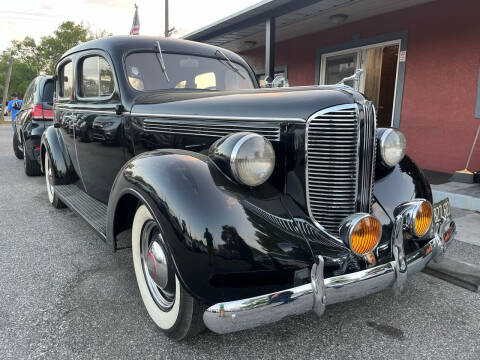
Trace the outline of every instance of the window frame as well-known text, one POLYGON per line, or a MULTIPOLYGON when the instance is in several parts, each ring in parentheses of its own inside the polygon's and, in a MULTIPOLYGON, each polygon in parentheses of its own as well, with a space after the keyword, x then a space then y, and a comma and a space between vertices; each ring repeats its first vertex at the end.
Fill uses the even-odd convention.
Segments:
MULTIPOLYGON (((361 47, 394 41, 400 41, 400 46, 399 51, 407 54, 408 48, 408 42, 409 34, 407 29, 389 33, 384 33, 376 36, 363 38, 358 34, 354 34, 351 41, 330 46, 316 49, 315 83, 315 84, 319 85, 321 84, 320 79, 322 63, 322 55, 346 50, 350 50, 361 47)), ((406 67, 407 59, 397 62, 397 78, 395 90, 395 95, 392 120, 392 127, 399 128, 402 117, 403 98, 405 81, 406 67)))
POLYGON ((476 100, 475 113, 474 115, 475 119, 480 119, 480 67, 479 69, 477 87, 477 93, 476 100))
MULTIPOLYGON (((128 52, 124 53, 122 61, 123 78, 126 82, 129 89, 137 93, 147 93, 170 92, 174 92, 183 90, 183 88, 156 89, 154 90, 138 90, 133 87, 130 83, 126 66, 126 61, 127 57, 133 54, 138 53, 156 53, 149 48, 129 50, 128 52)), ((256 76, 252 69, 247 65, 240 63, 234 59, 228 59, 233 63, 243 68, 246 72, 252 84, 252 89, 259 88, 257 79, 256 81, 256 76)), ((162 55, 171 54, 175 55, 192 56, 215 59, 215 60, 219 60, 219 57, 200 54, 179 52, 175 51, 162 51, 162 55)), ((212 90, 215 91, 222 91, 220 90, 212 90)), ((212 91, 211 89, 206 91, 212 91)))
MULTIPOLYGON (((98 51, 90 51, 80 55, 76 61, 76 69, 78 76, 76 76, 75 86, 76 88, 76 96, 77 100, 86 102, 93 101, 108 101, 112 99, 118 91, 115 69, 112 63, 109 58, 104 52, 98 51), (81 91, 82 88, 81 85, 83 78, 83 73, 81 69, 84 60, 90 57, 101 57, 108 63, 110 67, 112 72, 112 76, 114 84, 113 90, 111 94, 107 96, 103 96, 85 97, 81 96, 82 92, 81 91)), ((99 74, 99 87, 101 83, 100 76, 100 71, 99 74)))
MULTIPOLYGON (((321 55, 320 62, 319 85, 324 87, 326 78, 327 62, 328 58, 339 58, 343 56, 355 53, 357 58, 356 65, 356 70, 362 68, 365 60, 365 55, 367 50, 387 46, 398 46, 398 53, 395 78, 393 101, 392 112, 392 116, 390 120, 390 126, 395 128, 395 121, 396 107, 401 106, 398 102, 397 96, 398 88, 398 84, 401 74, 400 64, 401 66, 400 53, 402 50, 402 38, 398 39, 390 40, 386 41, 374 42, 368 44, 331 52, 326 52, 321 55)), ((363 93, 365 89, 365 77, 363 73, 359 80, 357 91, 363 93)))
POLYGON ((57 81, 56 81, 58 85, 55 88, 55 90, 58 95, 57 101, 62 102, 67 102, 72 101, 75 95, 75 71, 74 60, 72 57, 68 57, 58 64, 56 74, 57 72, 57 81), (72 65, 72 93, 70 97, 60 96, 63 92, 61 88, 62 84, 60 73, 60 70, 64 72, 64 67, 69 63, 73 64, 72 65))

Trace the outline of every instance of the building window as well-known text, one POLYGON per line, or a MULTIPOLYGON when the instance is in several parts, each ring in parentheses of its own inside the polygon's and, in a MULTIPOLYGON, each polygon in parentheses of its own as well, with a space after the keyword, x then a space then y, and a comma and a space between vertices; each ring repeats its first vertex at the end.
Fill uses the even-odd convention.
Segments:
POLYGON ((400 46, 400 40, 384 43, 374 44, 366 46, 344 50, 338 52, 328 53, 322 55, 321 63, 320 84, 325 85, 330 85, 338 83, 344 78, 353 75, 357 69, 363 69, 364 71, 358 83, 354 84, 353 79, 345 84, 354 87, 361 92, 364 93, 367 98, 373 102, 377 110, 378 126, 392 126, 395 100, 395 91, 398 73, 398 65, 400 46))

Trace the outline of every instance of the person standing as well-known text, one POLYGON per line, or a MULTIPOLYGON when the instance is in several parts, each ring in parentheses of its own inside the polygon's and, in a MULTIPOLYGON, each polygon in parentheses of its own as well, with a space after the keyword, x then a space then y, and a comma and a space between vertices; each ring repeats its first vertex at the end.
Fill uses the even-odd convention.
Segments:
POLYGON ((11 114, 12 128, 15 133, 15 119, 22 105, 22 100, 18 98, 17 94, 13 93, 11 95, 11 99, 8 103, 7 109, 11 114))

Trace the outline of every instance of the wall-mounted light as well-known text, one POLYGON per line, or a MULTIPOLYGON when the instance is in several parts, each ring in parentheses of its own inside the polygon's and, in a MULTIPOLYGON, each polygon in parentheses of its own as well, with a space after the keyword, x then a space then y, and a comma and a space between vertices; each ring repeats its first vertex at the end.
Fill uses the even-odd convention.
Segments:
POLYGON ((333 14, 335 15, 331 15, 329 18, 332 23, 336 25, 340 25, 344 23, 348 18, 348 15, 344 14, 333 14))

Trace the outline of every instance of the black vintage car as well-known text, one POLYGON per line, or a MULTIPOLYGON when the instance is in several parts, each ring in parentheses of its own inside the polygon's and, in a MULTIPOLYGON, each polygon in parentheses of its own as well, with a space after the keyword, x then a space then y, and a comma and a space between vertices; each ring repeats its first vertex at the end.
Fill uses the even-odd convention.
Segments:
POLYGON ((148 37, 112 37, 82 44, 65 53, 56 66, 55 124, 43 134, 41 150, 49 200, 55 207, 68 206, 82 216, 115 251, 119 248, 118 235, 131 233, 133 264, 142 299, 152 319, 168 335, 179 340, 196 334, 205 326, 220 334, 253 327, 312 310, 321 315, 328 304, 354 299, 388 288, 401 288, 408 276, 424 268, 430 260, 444 252, 456 233, 447 199, 433 206, 431 189, 422 172, 405 153, 405 138, 398 129, 377 129, 374 107, 362 95, 345 85, 259 89, 252 70, 240 56, 221 48, 187 41, 148 37))
POLYGON ((15 131, 13 135, 13 148, 15 156, 19 159, 23 159, 25 172, 29 176, 34 176, 41 175, 40 156, 40 147, 41 137, 45 129, 53 123, 53 104, 54 82, 52 76, 44 75, 40 75, 32 80, 26 90, 22 105, 15 119, 15 131))

